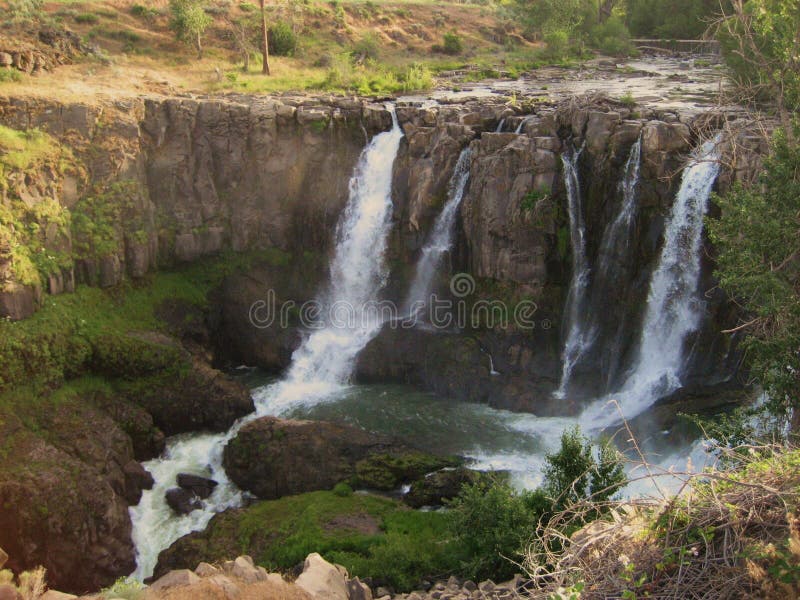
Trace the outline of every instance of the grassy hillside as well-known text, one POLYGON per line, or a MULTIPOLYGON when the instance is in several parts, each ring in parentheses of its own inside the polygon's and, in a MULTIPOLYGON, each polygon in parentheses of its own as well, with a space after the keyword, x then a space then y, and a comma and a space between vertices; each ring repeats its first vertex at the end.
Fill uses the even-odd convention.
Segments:
POLYGON ((3 91, 35 91, 45 85, 52 94, 54 81, 62 94, 77 95, 123 89, 133 92, 216 91, 268 92, 309 89, 369 93, 387 93, 428 89, 436 73, 470 66, 478 77, 495 74, 516 74, 536 60, 537 46, 526 40, 501 7, 488 0, 478 3, 436 2, 425 0, 293 0, 269 3, 268 18, 278 48, 272 59, 272 77, 262 77, 257 49, 258 6, 250 1, 210 0, 203 5, 212 22, 203 35, 203 57, 199 60, 193 46, 177 40, 171 28, 168 1, 142 2, 131 0, 92 2, 65 0, 45 3, 41 13, 25 20, 20 14, 5 23, 2 32, 12 38, 31 39, 38 25, 63 27, 75 32, 94 52, 88 57, 42 78, 23 76, 20 81, 0 81, 3 91), (245 54, 250 54, 249 69, 244 70, 245 54))

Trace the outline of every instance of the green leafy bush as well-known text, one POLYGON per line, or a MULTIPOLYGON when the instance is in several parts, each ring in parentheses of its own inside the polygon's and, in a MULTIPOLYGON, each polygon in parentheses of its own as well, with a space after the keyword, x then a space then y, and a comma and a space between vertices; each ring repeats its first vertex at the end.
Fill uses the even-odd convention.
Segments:
POLYGON ((569 32, 563 29, 555 29, 546 33, 543 37, 545 45, 544 57, 551 60, 559 61, 565 59, 569 54, 569 32))
POLYGON ((159 16, 159 10, 142 4, 134 4, 130 10, 131 14, 136 17, 148 20, 152 20, 159 16))
POLYGON ((337 496, 341 497, 345 497, 349 496, 353 494, 353 490, 351 486, 346 483, 341 482, 335 485, 332 491, 337 496))
POLYGON ((518 493, 506 482, 478 483, 464 487, 460 495, 449 504, 448 519, 451 534, 455 540, 454 549, 461 564, 461 572, 464 576, 475 579, 495 578, 508 579, 514 574, 516 567, 510 560, 518 560, 524 546, 536 528, 539 519, 550 504, 541 492, 518 493))
POLYGON ((83 13, 78 13, 73 17, 75 22, 81 24, 95 24, 99 22, 99 18, 96 14, 92 13, 85 12, 83 13))
POLYGON ((22 74, 15 69, 11 68, 0 68, 0 83, 5 82, 18 82, 22 80, 22 74))
POLYGON ((590 499, 596 502, 606 502, 627 482, 619 453, 609 442, 602 442, 596 456, 589 440, 581 434, 579 426, 563 431, 561 438, 561 445, 558 451, 546 455, 543 489, 551 499, 555 510, 560 510, 579 501, 590 499))
POLYGON ((593 27, 590 34, 590 39, 593 46, 605 54, 613 56, 629 56, 634 50, 630 40, 630 33, 622 20, 614 16, 612 16, 603 23, 598 24, 593 27))
POLYGON ((442 52, 449 55, 457 55, 463 53, 463 43, 461 37, 455 32, 445 33, 443 39, 442 52))
POLYGON ((296 50, 298 41, 297 36, 290 24, 282 21, 277 21, 269 29, 269 50, 272 55, 279 56, 292 56, 296 50))
POLYGON ((373 33, 368 33, 363 36, 353 47, 352 53, 353 57, 359 60, 378 60, 380 53, 380 44, 377 36, 373 33))

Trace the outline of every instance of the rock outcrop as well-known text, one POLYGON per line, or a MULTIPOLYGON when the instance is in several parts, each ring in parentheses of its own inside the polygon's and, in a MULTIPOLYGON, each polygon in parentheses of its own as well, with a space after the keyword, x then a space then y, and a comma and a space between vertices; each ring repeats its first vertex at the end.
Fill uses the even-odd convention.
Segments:
POLYGON ((436 457, 411 450, 395 440, 372 434, 357 428, 322 422, 283 420, 273 417, 264 417, 246 424, 225 448, 223 464, 231 480, 240 487, 263 499, 270 499, 317 490, 326 490, 343 481, 378 489, 391 490, 440 468, 455 464, 454 459, 436 457))

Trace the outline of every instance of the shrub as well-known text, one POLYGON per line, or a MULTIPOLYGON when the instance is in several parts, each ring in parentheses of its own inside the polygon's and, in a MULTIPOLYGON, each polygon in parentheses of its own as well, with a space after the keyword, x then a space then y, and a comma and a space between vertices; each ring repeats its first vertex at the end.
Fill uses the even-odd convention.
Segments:
POLYGON ((248 13, 257 11, 259 7, 255 4, 251 2, 241 2, 239 5, 240 10, 243 12, 248 12, 248 13))
POLYGON ((353 494, 353 490, 349 484, 341 482, 335 485, 332 491, 336 496, 343 497, 347 497, 353 494))
POLYGON ((444 34, 442 49, 443 53, 450 55, 455 55, 460 54, 463 50, 463 44, 460 36, 454 32, 444 34))
POLYGON ((122 577, 111 586, 101 591, 100 596, 103 600, 142 600, 145 596, 146 589, 142 584, 137 581, 122 577))
POLYGON ((11 68, 0 68, 0 83, 5 82, 17 82, 21 81, 22 77, 21 73, 15 69, 11 68))
POLYGON ((603 23, 595 25, 591 30, 590 37, 592 45, 603 53, 612 56, 625 56, 630 55, 633 51, 630 39, 630 34, 624 23, 618 18, 612 16, 603 23))
POLYGON ((135 4, 131 7, 130 11, 133 16, 144 19, 152 20, 160 15, 158 9, 150 7, 140 4, 135 4))
POLYGON ((535 528, 544 508, 550 505, 540 491, 527 494, 518 493, 506 483, 492 482, 479 482, 464 487, 460 495, 449 504, 448 521, 451 534, 455 540, 455 551, 460 559, 463 576, 478 579, 492 578, 507 579, 514 575, 516 567, 510 560, 517 560, 535 528))
POLYGON ((562 29, 555 29, 544 34, 543 39, 546 46, 544 54, 545 57, 552 60, 563 60, 568 55, 569 49, 569 36, 567 31, 562 29))
POLYGON ((294 54, 297 46, 297 37, 291 25, 282 21, 278 21, 269 28, 269 50, 271 54, 278 56, 290 56, 294 54))
POLYGON ((581 434, 579 426, 562 432, 560 449, 556 452, 546 455, 543 490, 552 499, 554 510, 560 510, 577 502, 591 498, 595 502, 603 502, 611 498, 626 482, 625 476, 619 452, 608 442, 601 442, 597 457, 594 455, 591 442, 581 434))
POLYGON ((76 23, 83 24, 94 24, 98 23, 99 19, 96 14, 85 12, 87 13, 82 13, 76 14, 73 18, 76 23))
POLYGON ((380 50, 380 45, 377 36, 372 33, 368 33, 361 38, 353 47, 352 53, 354 57, 360 60, 376 60, 379 58, 380 50))

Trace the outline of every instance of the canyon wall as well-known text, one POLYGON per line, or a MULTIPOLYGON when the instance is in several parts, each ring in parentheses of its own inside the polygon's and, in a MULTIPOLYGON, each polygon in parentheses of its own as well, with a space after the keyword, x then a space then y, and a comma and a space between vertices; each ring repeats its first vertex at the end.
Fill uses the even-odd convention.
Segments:
MULTIPOLYGON (((360 99, 286 95, 282 97, 139 98, 95 106, 0 98, 0 122, 15 130, 39 129, 68 151, 68 156, 32 160, 25 170, 11 168, 3 192, 7 218, 0 236, 0 315, 18 319, 32 315, 46 294, 70 291, 77 282, 104 287, 221 252, 273 249, 313 264, 301 278, 266 265, 228 281, 223 289, 220 343, 233 359, 277 371, 286 365, 299 333, 251 327, 248 308, 271 288, 300 302, 312 298, 325 273, 326 258, 356 160, 369 137, 391 125, 385 106, 360 99)), ((668 112, 640 111, 610 101, 570 102, 517 106, 494 100, 432 105, 399 103, 397 113, 405 135, 395 167, 393 194, 395 207, 389 259, 392 269, 385 296, 398 302, 404 295, 422 244, 446 198, 448 182, 461 150, 471 144, 470 182, 460 210, 456 245, 442 274, 442 293, 449 273, 463 271, 475 277, 477 287, 473 299, 530 300, 537 304, 538 331, 473 327, 468 336, 422 341, 430 334, 387 331, 360 358, 359 376, 365 379, 394 379, 416 383, 444 392, 522 410, 535 410, 535 399, 558 383, 561 313, 570 278, 569 229, 560 155, 569 148, 585 148, 578 165, 583 189, 588 257, 596 257, 604 231, 620 206, 619 184, 631 145, 641 136, 642 156, 637 218, 632 238, 635 260, 595 299, 594 312, 608 311, 608 321, 629 323, 617 355, 630 354, 667 214, 679 183, 679 171, 701 132, 725 122, 724 115, 687 117, 668 112), (468 364, 473 370, 463 394, 436 373, 462 372, 468 364), (490 379, 485 351, 491 354, 504 378, 490 379), (423 359, 410 349, 426 343, 434 355, 423 359), (495 133, 499 120, 520 133, 495 133), (432 360, 440 369, 419 368, 432 360)), ((707 328, 698 334, 697 377, 723 379, 733 368, 729 339, 716 334, 731 312, 718 291, 709 297, 707 328)), ((750 177, 758 167, 758 147, 727 162, 718 185, 723 191, 734 179, 750 177)), ((609 367, 600 356, 586 362, 576 378, 595 390, 599 383, 593 373, 609 367)), ((711 264, 706 260, 704 286, 712 290, 711 264)))

